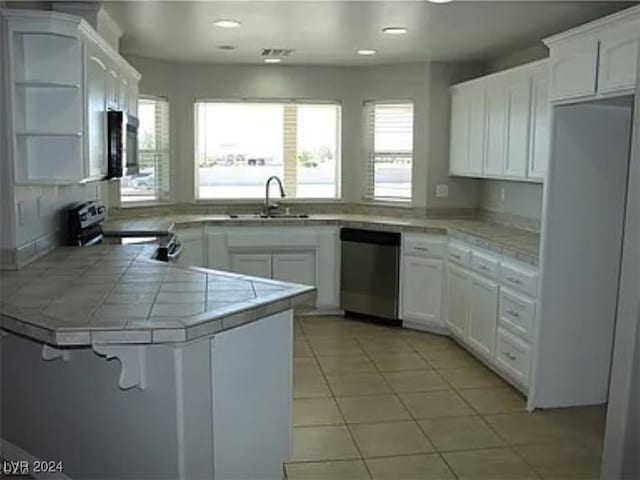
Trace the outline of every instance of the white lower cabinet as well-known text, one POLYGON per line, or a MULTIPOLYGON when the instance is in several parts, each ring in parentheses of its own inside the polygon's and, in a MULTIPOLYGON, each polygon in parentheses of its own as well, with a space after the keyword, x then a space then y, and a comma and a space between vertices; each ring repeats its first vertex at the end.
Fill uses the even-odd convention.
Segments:
POLYGON ((530 345, 526 342, 511 334, 500 327, 497 334, 497 345, 495 358, 495 362, 498 368, 510 378, 519 384, 526 387, 528 384, 528 380, 530 364, 530 345))
POLYGON ((233 272, 251 276, 266 278, 272 278, 272 258, 271 254, 265 253, 232 253, 230 256, 230 267, 233 272))
POLYGON ((193 266, 206 266, 204 247, 204 243, 203 228, 187 228, 185 229, 177 229, 175 233, 182 246, 182 251, 177 261, 177 264, 184 267, 193 266))
POLYGON ((464 339, 467 331, 468 319, 468 304, 467 295, 468 273, 465 269, 449 264, 447 268, 446 276, 447 306, 447 314, 445 324, 454 336, 464 339))
POLYGON ((435 327, 441 326, 443 267, 443 261, 439 259, 404 256, 402 266, 401 299, 401 316, 403 320, 435 327))
POLYGON ((316 282, 316 262, 314 252, 302 252, 300 253, 280 253, 272 255, 271 272, 272 278, 278 280, 309 285, 314 285, 316 282))
POLYGON ((453 241, 447 246, 447 255, 445 292, 446 300, 445 325, 452 335, 514 386, 526 392, 528 385, 536 304, 537 271, 534 267, 482 250, 453 241), (513 285, 518 285, 519 289, 514 289, 513 285))
POLYGON ((486 279, 478 275, 471 274, 468 286, 468 319, 467 340, 471 347, 479 353, 489 359, 492 355, 494 350, 497 320, 498 296, 499 287, 496 282, 486 279))
POLYGON ((208 267, 253 276, 315 286, 317 290, 316 305, 319 309, 334 312, 339 306, 339 267, 340 263, 338 233, 336 227, 237 227, 225 228, 209 226, 205 228, 205 239, 208 267))

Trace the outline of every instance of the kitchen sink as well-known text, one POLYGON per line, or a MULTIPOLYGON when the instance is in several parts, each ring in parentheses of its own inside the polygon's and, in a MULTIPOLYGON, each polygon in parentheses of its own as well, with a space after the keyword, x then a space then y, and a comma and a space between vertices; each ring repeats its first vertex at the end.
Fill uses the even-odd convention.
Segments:
POLYGON ((231 219, 288 219, 305 218, 309 218, 309 215, 305 213, 273 213, 269 215, 262 213, 240 214, 233 214, 231 213, 227 216, 231 219))

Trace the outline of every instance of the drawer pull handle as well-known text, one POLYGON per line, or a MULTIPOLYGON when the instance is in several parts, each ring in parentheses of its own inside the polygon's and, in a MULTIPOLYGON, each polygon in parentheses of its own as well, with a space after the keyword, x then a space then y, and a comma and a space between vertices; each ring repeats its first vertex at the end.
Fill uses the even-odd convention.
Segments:
POLYGON ((428 252, 430 251, 429 248, 425 247, 420 247, 416 246, 415 248, 414 246, 415 250, 420 251, 428 252))
POLYGON ((450 256, 458 260, 462 259, 461 258, 461 256, 456 254, 451 254, 450 256))
POLYGON ((484 265, 478 265, 478 268, 481 270, 486 271, 489 269, 484 265))
POLYGON ((519 316, 521 315, 517 312, 512 310, 507 310, 506 313, 511 316, 517 318, 521 317, 519 316))
POLYGON ((515 284, 519 285, 523 282, 520 279, 512 277, 508 277, 508 281, 515 284))
POLYGON ((504 354, 503 355, 508 358, 508 359, 512 361, 516 360, 517 357, 509 352, 504 352, 504 354))

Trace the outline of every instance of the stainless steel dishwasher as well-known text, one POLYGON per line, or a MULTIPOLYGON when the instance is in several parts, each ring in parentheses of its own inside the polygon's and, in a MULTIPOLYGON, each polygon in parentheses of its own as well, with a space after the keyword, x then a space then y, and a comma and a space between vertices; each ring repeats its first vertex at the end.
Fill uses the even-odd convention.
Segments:
POLYGON ((342 228, 340 233, 341 245, 341 308, 348 314, 359 314, 398 322, 399 272, 400 246, 400 233, 373 231, 348 228, 342 228))

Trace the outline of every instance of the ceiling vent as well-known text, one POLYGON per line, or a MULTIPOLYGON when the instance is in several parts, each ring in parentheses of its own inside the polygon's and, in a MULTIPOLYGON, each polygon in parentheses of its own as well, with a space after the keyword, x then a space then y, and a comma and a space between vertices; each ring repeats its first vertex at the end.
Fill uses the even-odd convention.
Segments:
POLYGON ((296 49, 273 48, 263 48, 260 56, 267 57, 275 57, 282 58, 289 57, 296 49))

